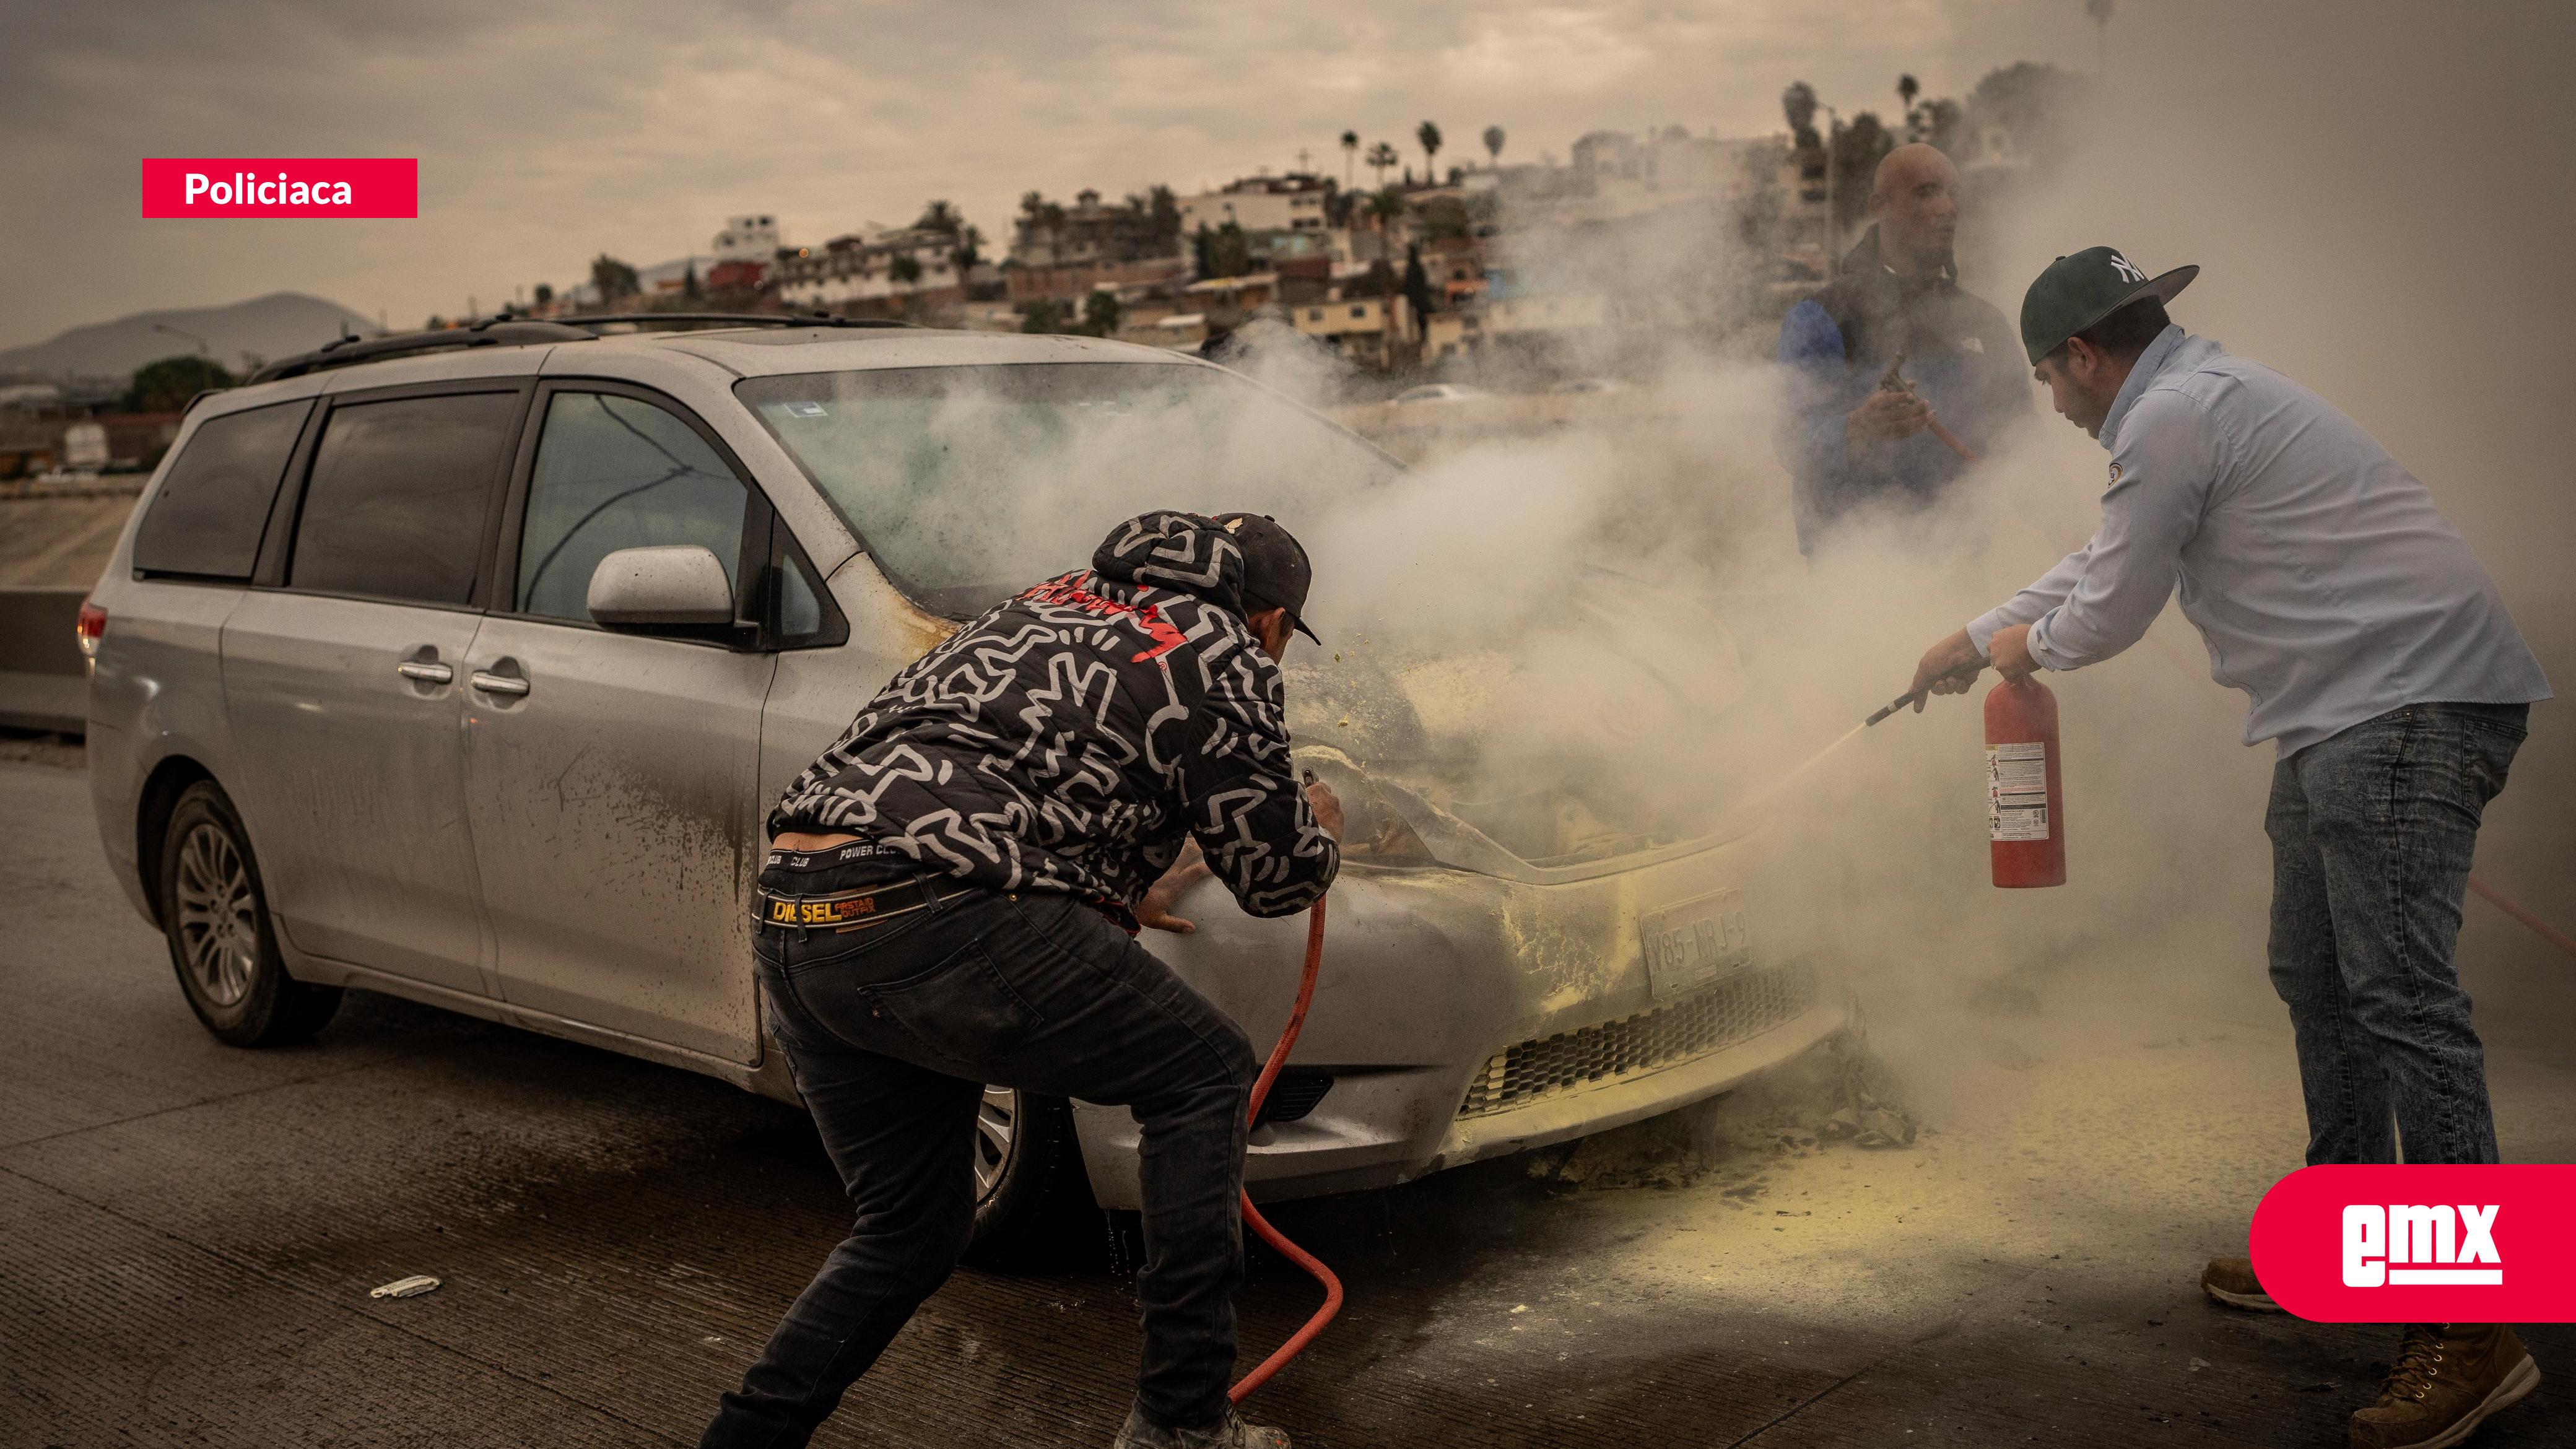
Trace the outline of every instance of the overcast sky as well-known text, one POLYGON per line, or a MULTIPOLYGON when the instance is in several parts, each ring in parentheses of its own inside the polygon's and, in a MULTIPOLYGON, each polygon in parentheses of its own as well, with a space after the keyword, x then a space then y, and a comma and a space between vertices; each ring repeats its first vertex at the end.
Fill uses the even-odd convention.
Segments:
POLYGON ((1383 0, 1118 0, 1114 3, 809 3, 805 0, 459 0, 437 5, 145 0, 89 5, 0 0, 0 253, 14 262, 0 288, 0 347, 144 308, 220 304, 276 290, 309 291, 402 326, 508 300, 513 288, 578 282, 602 249, 641 266, 704 249, 728 212, 776 213, 797 242, 911 218, 929 197, 948 196, 998 241, 1023 191, 1124 193, 1161 181, 1186 191, 1298 159, 1338 172, 1342 129, 1393 142, 1418 165, 1412 132, 1427 117, 1449 136, 1443 162, 1482 157, 1478 135, 1491 123, 1509 132, 1506 161, 1558 157, 1586 130, 1676 124, 1734 135, 1777 129, 1779 90, 1803 77, 1843 111, 1892 108, 1896 75, 1911 70, 1933 95, 1963 94, 1985 70, 2021 57, 2090 68, 2095 44, 2079 0, 1486 0, 1412 6, 1383 0), (391 155, 421 159, 422 215, 417 221, 139 220, 137 160, 151 156, 391 155))

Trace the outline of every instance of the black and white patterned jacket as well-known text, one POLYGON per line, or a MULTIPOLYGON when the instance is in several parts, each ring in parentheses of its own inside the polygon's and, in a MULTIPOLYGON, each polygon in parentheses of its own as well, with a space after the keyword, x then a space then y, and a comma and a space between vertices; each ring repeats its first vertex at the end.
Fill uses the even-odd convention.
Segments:
POLYGON ((1056 890, 1130 909, 1195 834, 1212 869, 1252 916, 1286 916, 1312 904, 1337 875, 1338 847, 1312 816, 1290 764, 1281 674, 1242 619, 1243 558, 1233 539, 1206 516, 1157 511, 1123 523, 1099 546, 1091 569, 1062 575, 994 608, 896 675, 836 743, 792 782, 768 822, 771 831, 854 832, 902 860, 1002 890, 1056 890))

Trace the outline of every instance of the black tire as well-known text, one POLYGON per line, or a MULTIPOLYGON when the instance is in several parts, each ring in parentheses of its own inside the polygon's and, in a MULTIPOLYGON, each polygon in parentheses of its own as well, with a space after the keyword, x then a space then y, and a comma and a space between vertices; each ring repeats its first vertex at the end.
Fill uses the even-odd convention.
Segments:
POLYGON ((982 1268, 1009 1271, 1062 1266, 1086 1240, 1080 1230, 1096 1213, 1076 1138, 1069 1105, 1063 1098, 989 1087, 979 1110, 976 1148, 979 1191, 973 1237, 965 1261, 982 1268))
POLYGON ((199 781, 180 794, 164 836, 157 886, 164 932, 175 972, 191 1008, 211 1033, 228 1044, 252 1048, 280 1046, 308 1039, 330 1020, 340 1004, 343 990, 296 981, 284 967, 254 852, 237 814, 224 792, 211 781, 199 781))

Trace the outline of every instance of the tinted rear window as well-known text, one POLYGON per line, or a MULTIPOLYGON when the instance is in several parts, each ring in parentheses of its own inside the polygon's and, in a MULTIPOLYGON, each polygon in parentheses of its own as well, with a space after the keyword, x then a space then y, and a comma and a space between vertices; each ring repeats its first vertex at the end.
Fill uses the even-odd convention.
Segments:
POLYGON ((498 481, 520 399, 514 392, 403 398, 338 406, 328 415, 304 496, 290 566, 290 587, 455 605, 470 601, 488 502, 498 481))
POLYGON ((249 578, 265 523, 297 437, 314 404, 307 400, 245 410, 203 421, 173 463, 136 534, 132 562, 137 570, 235 580, 249 578))

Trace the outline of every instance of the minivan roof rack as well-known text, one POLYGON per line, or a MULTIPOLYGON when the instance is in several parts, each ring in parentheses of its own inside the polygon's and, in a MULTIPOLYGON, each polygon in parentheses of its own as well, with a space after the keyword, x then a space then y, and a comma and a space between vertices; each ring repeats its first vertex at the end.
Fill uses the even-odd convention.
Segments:
POLYGON ((442 350, 596 340, 604 334, 597 328, 610 324, 640 328, 676 324, 699 327, 804 326, 869 329, 912 328, 918 324, 884 319, 838 317, 820 312, 805 314, 652 312, 587 316, 561 321, 526 319, 504 312, 464 327, 387 334, 365 338, 346 336, 319 349, 266 364, 245 381, 250 385, 399 356, 442 350))
POLYGON ((920 324, 892 319, 844 317, 818 310, 804 313, 651 312, 586 316, 569 319, 570 325, 586 327, 596 324, 654 324, 687 323, 718 326, 816 326, 867 329, 917 329, 920 324))

